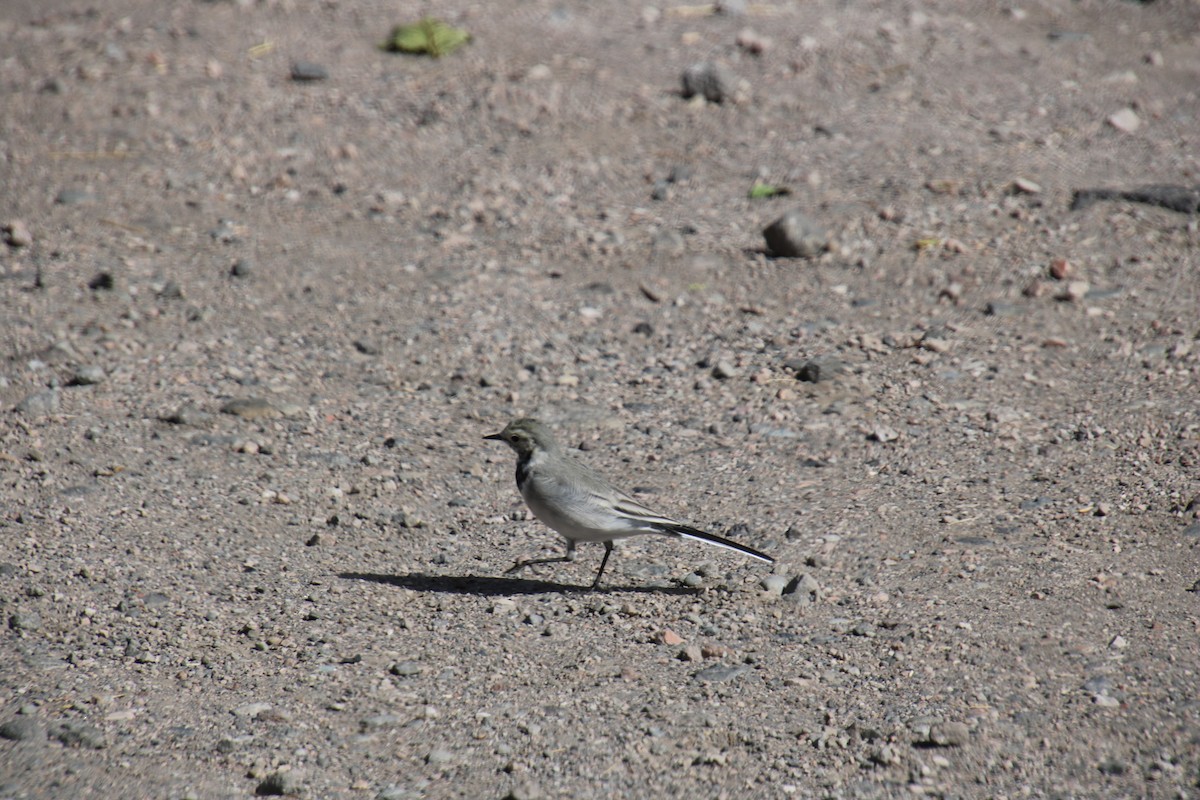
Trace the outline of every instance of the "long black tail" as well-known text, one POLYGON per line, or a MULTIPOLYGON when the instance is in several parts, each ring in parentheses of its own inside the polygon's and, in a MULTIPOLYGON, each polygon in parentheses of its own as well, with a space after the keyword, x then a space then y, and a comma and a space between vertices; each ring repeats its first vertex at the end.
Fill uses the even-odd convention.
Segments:
POLYGON ((663 533, 669 535, 676 535, 723 547, 763 561, 771 564, 776 560, 767 554, 729 539, 711 533, 681 524, 674 525, 664 525, 660 528, 663 533))

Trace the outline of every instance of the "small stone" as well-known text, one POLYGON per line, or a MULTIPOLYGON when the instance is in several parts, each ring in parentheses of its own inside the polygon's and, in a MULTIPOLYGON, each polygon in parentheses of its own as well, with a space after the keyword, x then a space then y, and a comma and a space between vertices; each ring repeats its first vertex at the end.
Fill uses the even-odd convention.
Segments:
POLYGON ((514 787, 505 797, 504 800, 542 800, 545 796, 542 790, 538 785, 530 783, 524 783, 514 787))
POLYGON ((677 646, 683 643, 684 639, 677 633, 670 629, 664 629, 657 634, 656 639, 659 643, 670 646, 677 646))
POLYGON ((795 257, 812 258, 824 252, 829 247, 829 237, 822 225, 795 208, 776 220, 762 231, 770 252, 777 257, 795 257))
POLYGON ((1090 289, 1090 284, 1085 281, 1078 280, 1076 281, 1070 281, 1054 298, 1063 302, 1077 302, 1086 297, 1090 289))
POLYGON ((1139 129, 1141 125, 1141 120, 1137 113, 1131 108, 1124 108, 1107 117, 1107 123, 1115 129, 1123 133, 1133 133, 1139 129))
POLYGON ((55 203, 61 205, 78 205, 91 203, 96 201, 96 195, 84 189, 72 188, 64 188, 55 196, 55 203))
POLYGON ((721 360, 716 363, 712 370, 713 377, 719 380, 723 380, 735 377, 738 373, 737 368, 725 360, 721 360))
POLYGON ((750 670, 749 666, 739 665, 731 665, 717 664, 701 670, 693 676, 694 679, 705 682, 724 682, 736 678, 750 670))
POLYGON ((688 662, 698 662, 703 660, 703 653, 701 649, 698 645, 692 644, 682 649, 677 656, 680 660, 688 662))
POLYGON ((230 275, 239 278, 248 278, 253 274, 254 270, 253 262, 245 258, 240 258, 235 260, 230 269, 230 275))
POLYGON ((955 747, 965 745, 969 739, 969 727, 963 722, 939 722, 930 727, 928 739, 928 743, 941 747, 955 747))
POLYGON ((94 727, 76 721, 66 721, 55 726, 51 732, 51 736, 65 746, 87 749, 102 749, 106 747, 106 743, 103 733, 94 727))
POLYGON ((237 717, 248 719, 254 719, 271 710, 272 706, 268 703, 262 702, 256 702, 243 705, 232 709, 232 714, 237 717))
POLYGON ((392 664, 388 671, 393 675, 403 677, 412 677, 419 676, 424 671, 422 666, 419 662, 408 660, 410 661, 403 661, 392 664))
POLYGON ((883 423, 878 423, 873 426, 868 434, 868 439, 882 443, 888 443, 896 440, 900 438, 900 433, 893 428, 883 423))
POLYGON ((1042 191, 1042 187, 1037 183, 1029 179, 1018 177, 1013 181, 1012 188, 1014 192, 1026 194, 1037 194, 1042 191))
POLYGON ((408 719, 396 714, 378 714, 360 720, 359 727, 363 733, 371 733, 398 727, 406 723, 408 719))
POLYGON ((455 759, 453 753, 448 750, 441 748, 435 748, 426 755, 426 763, 436 766, 447 765, 455 759))
POLYGON ((806 360, 790 360, 784 364, 794 370, 797 380, 804 382, 817 383, 823 380, 827 381, 845 371, 845 364, 839 359, 829 355, 806 360))
POLYGON ((116 285, 116 279, 112 274, 106 271, 102 271, 93 276, 88 283, 89 290, 98 291, 111 291, 115 289, 116 285))
POLYGON ((984 313, 989 316, 995 316, 999 317, 1006 316, 1012 316, 1016 314, 1020 311, 1020 307, 1015 304, 1002 301, 989 301, 984 308, 984 313))
POLYGON ((1064 280, 1071 274, 1072 270, 1070 262, 1066 258, 1058 257, 1051 260, 1049 268, 1049 275, 1056 280, 1064 280))
POLYGON ((761 580, 760 585, 767 593, 775 595, 782 595, 785 589, 792 582, 787 575, 774 574, 766 577, 761 580))
POLYGON ((222 413, 230 414, 249 420, 258 420, 282 417, 281 411, 268 401, 261 398, 245 398, 231 400, 224 404, 220 409, 222 413))
POLYGON ((45 731, 38 721, 29 716, 18 716, 0 725, 0 738, 15 741, 32 741, 44 739, 46 735, 45 731))
POLYGON ((1045 293, 1047 288, 1044 282, 1035 278, 1026 285, 1022 291, 1023 296, 1030 298, 1036 298, 1041 296, 1045 293))
MULTIPOLYGON (((824 595, 817 580, 808 573, 805 573, 792 579, 784 588, 782 592, 783 596, 800 595, 817 601, 824 595)), ((810 560, 818 560, 820 556, 812 556, 810 560)))
POLYGON ((48 389, 31 394, 23 399, 15 408, 20 413, 30 416, 45 416, 56 414, 60 407, 60 393, 58 389, 48 389))
POLYGON ((6 244, 14 248, 25 247, 30 246, 33 242, 32 236, 28 228, 24 222, 20 220, 12 220, 5 223, 2 227, 3 238, 6 244))
POLYGON ((382 351, 378 343, 368 339, 357 339, 352 343, 357 351, 365 355, 376 356, 380 355, 382 351))
POLYGON ((320 81, 328 79, 329 73, 327 69, 322 65, 313 62, 303 61, 295 61, 291 66, 290 76, 293 81, 302 82, 320 81))
POLYGON ((93 365, 87 365, 77 368, 68 385, 75 386, 86 386, 95 385, 103 382, 107 377, 105 371, 101 367, 93 365))
POLYGON ((160 418, 164 422, 171 424, 193 426, 198 426, 207 423, 212 416, 190 404, 187 404, 160 418))
POLYGON ((418 800, 426 796, 422 793, 415 793, 403 787, 397 786, 390 786, 385 788, 375 795, 375 800, 418 800))
POLYGON ((750 54, 755 56, 762 55, 771 46, 771 40, 760 35, 749 27, 739 32, 736 39, 736 44, 745 51, 750 54))
POLYGON ((682 95, 686 100, 700 95, 710 102, 721 103, 732 98, 737 85, 737 78, 728 68, 716 62, 706 61, 692 64, 684 72, 682 78, 682 95))
POLYGON ((272 796, 293 795, 301 793, 303 782, 303 775, 301 771, 296 769, 281 769, 275 771, 262 780, 256 789, 256 794, 260 796, 272 796))
POLYGON ((40 615, 35 612, 23 611, 19 611, 9 616, 8 623, 10 629, 18 631, 35 631, 40 629, 42 625, 42 621, 40 615))

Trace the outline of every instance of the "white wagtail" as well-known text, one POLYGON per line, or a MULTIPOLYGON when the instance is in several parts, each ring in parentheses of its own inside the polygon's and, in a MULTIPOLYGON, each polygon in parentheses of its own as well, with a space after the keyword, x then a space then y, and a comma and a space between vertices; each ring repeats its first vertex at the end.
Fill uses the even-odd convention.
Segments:
POLYGON ((759 551, 726 538, 700 530, 654 512, 608 482, 589 468, 575 461, 561 449, 545 425, 534 419, 524 418, 512 421, 500 432, 483 438, 505 442, 517 453, 516 482, 525 502, 539 520, 562 535, 567 541, 566 556, 516 562, 506 573, 513 573, 529 565, 573 561, 577 542, 604 542, 605 553, 591 589, 598 586, 616 539, 645 534, 654 534, 688 538, 724 547, 766 562, 774 562, 773 558, 759 551))

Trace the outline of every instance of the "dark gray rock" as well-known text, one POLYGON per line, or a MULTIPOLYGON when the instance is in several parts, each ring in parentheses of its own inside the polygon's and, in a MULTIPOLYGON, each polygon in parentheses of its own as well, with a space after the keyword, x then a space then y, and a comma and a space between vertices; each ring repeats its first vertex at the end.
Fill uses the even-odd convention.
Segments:
POLYGON ((813 258, 828 249, 829 241, 828 234, 822 226, 799 210, 794 210, 788 212, 765 228, 763 234, 770 252, 777 257, 798 257, 813 258))

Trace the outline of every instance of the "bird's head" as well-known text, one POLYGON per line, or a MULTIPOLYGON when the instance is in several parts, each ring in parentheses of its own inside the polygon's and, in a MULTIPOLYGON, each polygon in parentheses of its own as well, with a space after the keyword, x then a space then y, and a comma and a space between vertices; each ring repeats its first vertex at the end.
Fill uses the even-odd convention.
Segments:
POLYGON ((538 420, 530 418, 521 418, 509 422, 502 431, 483 437, 484 439, 504 441, 520 456, 527 456, 538 450, 553 451, 557 446, 548 428, 538 420))

